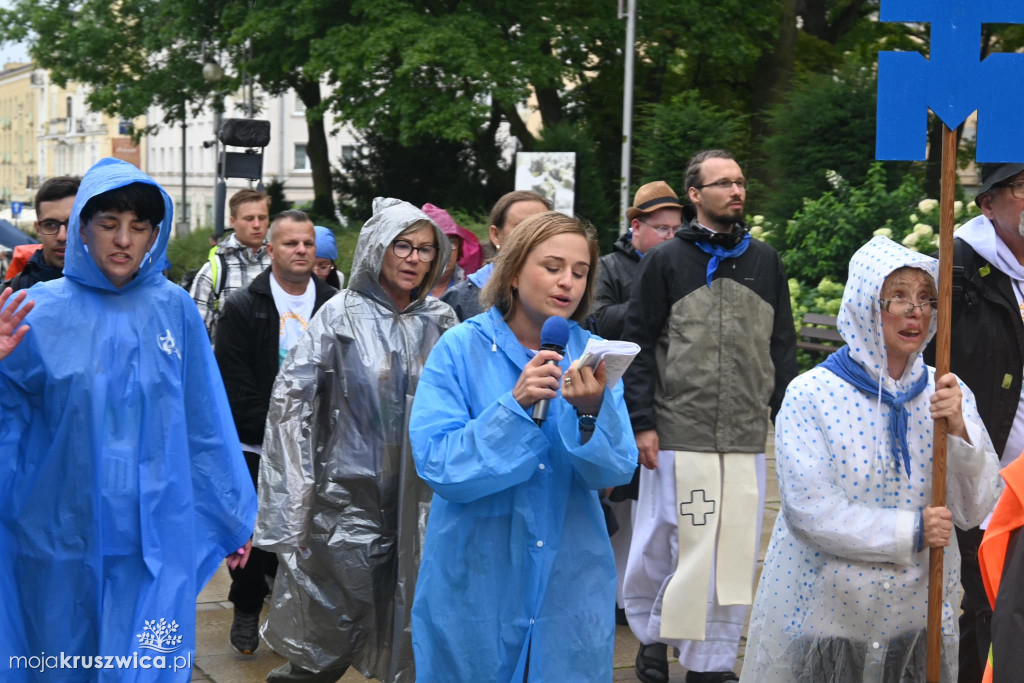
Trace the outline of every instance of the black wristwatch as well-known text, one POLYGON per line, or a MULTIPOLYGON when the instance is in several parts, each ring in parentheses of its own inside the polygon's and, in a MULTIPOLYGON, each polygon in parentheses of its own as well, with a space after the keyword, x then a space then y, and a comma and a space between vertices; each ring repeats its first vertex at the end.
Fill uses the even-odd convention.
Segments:
POLYGON ((595 431, 597 415, 592 414, 578 413, 578 421, 580 432, 591 432, 595 431))

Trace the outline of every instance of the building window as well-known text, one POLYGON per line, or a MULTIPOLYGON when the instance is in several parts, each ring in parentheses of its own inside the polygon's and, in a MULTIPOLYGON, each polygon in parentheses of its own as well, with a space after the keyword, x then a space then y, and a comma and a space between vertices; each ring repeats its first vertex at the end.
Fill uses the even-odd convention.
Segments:
POLYGON ((294 103, 293 114, 304 114, 306 111, 306 107, 296 92, 294 98, 294 103))
POLYGON ((342 145, 341 151, 342 161, 346 164, 350 162, 355 158, 356 152, 356 147, 353 145, 342 145))
POLYGON ((307 154, 307 145, 303 143, 294 145, 294 152, 295 156, 294 167, 295 170, 310 170, 309 160, 307 154))

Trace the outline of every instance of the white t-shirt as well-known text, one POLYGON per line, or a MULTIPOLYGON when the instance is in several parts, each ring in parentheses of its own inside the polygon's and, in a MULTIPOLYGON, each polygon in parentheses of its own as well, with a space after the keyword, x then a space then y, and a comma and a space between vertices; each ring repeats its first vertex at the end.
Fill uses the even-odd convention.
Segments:
POLYGON ((279 364, 283 361, 291 347, 297 342, 307 327, 312 316, 315 302, 315 286, 311 277, 308 283, 305 292, 298 296, 289 294, 280 286, 271 273, 270 281, 272 294, 279 317, 279 364))
MULTIPOLYGON (((291 295, 284 291, 271 273, 270 282, 272 294, 279 317, 279 366, 292 346, 297 342, 308 325, 313 313, 315 298, 315 286, 311 277, 304 294, 296 296, 291 295)), ((261 455, 262 451, 261 445, 242 443, 242 449, 246 451, 261 455)))

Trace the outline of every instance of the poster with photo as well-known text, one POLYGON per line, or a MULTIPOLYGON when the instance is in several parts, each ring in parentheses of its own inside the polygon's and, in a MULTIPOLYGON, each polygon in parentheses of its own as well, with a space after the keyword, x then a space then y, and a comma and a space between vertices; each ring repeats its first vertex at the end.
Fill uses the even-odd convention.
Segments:
POLYGON ((555 210, 570 216, 574 215, 575 177, 576 154, 572 152, 519 152, 516 156, 515 190, 533 191, 545 197, 551 201, 555 210))

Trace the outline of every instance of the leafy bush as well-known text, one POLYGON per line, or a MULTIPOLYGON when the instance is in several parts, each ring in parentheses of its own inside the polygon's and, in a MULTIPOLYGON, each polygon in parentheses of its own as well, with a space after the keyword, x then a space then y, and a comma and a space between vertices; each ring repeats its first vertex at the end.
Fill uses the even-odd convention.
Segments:
POLYGON ((896 224, 902 216, 907 216, 915 206, 915 201, 920 195, 919 181, 908 174, 897 188, 890 190, 886 188, 886 172, 880 162, 871 166, 863 183, 859 185, 852 185, 836 173, 829 173, 833 188, 815 200, 807 201, 781 231, 784 237, 780 251, 789 276, 804 282, 816 282, 827 276, 845 282, 849 260, 855 251, 870 239, 877 229, 886 228, 899 232, 900 228, 896 224))
POLYGON ((186 271, 199 269, 207 260, 210 248, 210 239, 213 234, 213 228, 201 228, 173 238, 168 242, 167 257, 172 264, 168 277, 172 282, 179 283, 186 271))

